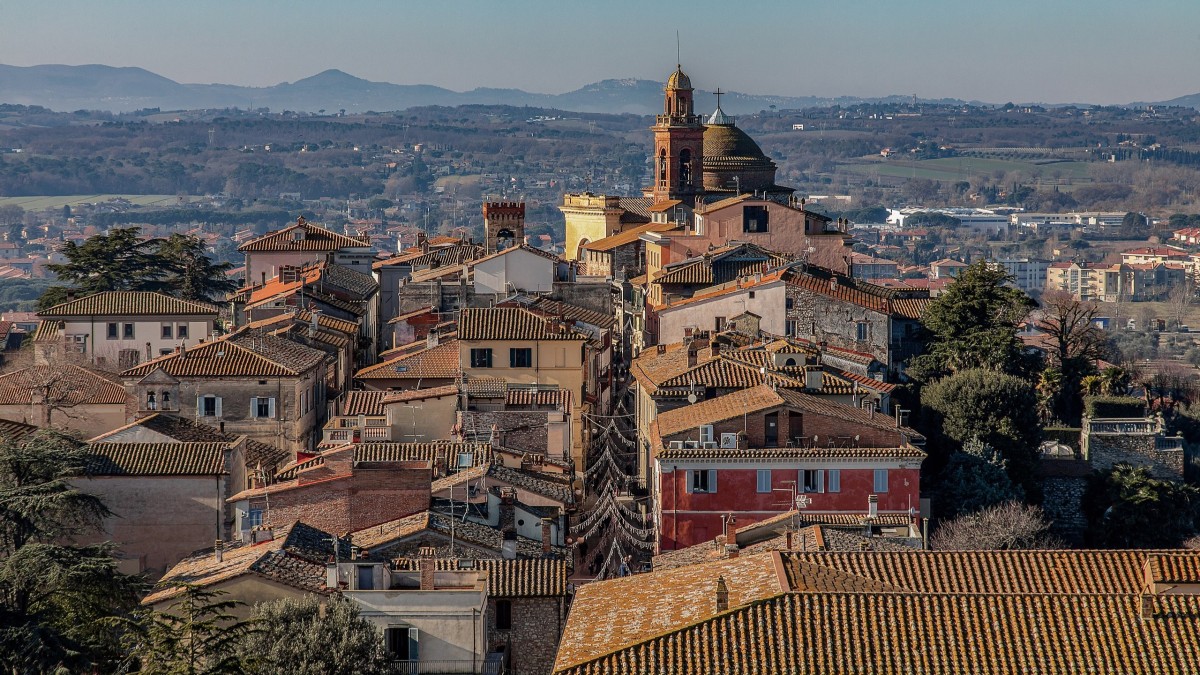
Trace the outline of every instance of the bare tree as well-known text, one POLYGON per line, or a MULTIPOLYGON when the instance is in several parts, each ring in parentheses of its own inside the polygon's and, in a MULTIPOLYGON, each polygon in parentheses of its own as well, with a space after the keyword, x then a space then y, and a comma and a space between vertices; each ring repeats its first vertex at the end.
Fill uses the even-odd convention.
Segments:
POLYGON ((1099 313, 1098 305, 1092 302, 1081 302, 1065 291, 1047 291, 1042 299, 1042 328, 1051 340, 1050 361, 1059 367, 1071 361, 1094 361, 1104 356, 1107 341, 1104 331, 1097 326, 1095 321, 1099 313))
POLYGON ((1167 303, 1174 326, 1178 327, 1185 324, 1188 311, 1192 305, 1195 298, 1196 290, 1195 283, 1189 279, 1182 284, 1171 289, 1167 299, 1167 303))
POLYGON ((942 524, 933 535, 931 545, 934 550, 1015 550, 1063 548, 1063 543, 1049 532, 1051 524, 1040 507, 1014 502, 1006 502, 977 512, 963 515, 942 524))

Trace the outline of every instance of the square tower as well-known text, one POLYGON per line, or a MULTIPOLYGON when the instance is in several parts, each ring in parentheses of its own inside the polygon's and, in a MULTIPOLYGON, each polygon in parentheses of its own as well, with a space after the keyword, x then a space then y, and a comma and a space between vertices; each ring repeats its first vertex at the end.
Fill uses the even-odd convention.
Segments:
POLYGON ((485 249, 489 254, 507 248, 524 243, 525 204, 521 202, 484 202, 482 209, 485 227, 485 249))

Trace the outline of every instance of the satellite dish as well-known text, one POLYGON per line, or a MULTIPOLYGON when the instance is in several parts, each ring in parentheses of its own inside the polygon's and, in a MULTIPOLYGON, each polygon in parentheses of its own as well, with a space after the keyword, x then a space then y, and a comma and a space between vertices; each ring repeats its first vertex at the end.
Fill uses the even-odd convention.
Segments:
POLYGON ((693 393, 692 393, 688 395, 688 402, 691 403, 696 403, 698 399, 697 400, 697 396, 693 393))

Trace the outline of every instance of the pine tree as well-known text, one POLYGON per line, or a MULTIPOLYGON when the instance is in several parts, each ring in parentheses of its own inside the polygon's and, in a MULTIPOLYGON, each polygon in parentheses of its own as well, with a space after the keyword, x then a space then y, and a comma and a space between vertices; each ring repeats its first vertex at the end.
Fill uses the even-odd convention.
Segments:
POLYGON ((174 234, 161 243, 157 250, 157 254, 171 281, 172 294, 183 299, 207 301, 219 299, 237 288, 237 284, 226 275, 233 266, 229 263, 214 263, 205 253, 204 244, 196 237, 180 234, 174 234))
POLYGON ((207 589, 189 584, 179 584, 180 593, 165 611, 140 610, 134 614, 134 618, 124 623, 128 631, 125 638, 129 653, 141 665, 137 671, 146 675, 237 675, 249 672, 241 656, 240 645, 255 629, 254 621, 239 620, 232 612, 244 603, 222 598, 224 591, 207 589))

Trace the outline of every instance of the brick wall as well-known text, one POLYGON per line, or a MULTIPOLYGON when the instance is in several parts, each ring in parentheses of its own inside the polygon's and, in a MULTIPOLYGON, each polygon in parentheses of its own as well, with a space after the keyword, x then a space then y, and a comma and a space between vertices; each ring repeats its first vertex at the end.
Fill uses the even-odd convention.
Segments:
MULTIPOLYGON (((312 482, 287 490, 269 494, 269 524, 279 528, 299 519, 323 531, 339 533, 358 530, 429 509, 432 472, 429 464, 419 465, 382 465, 378 468, 355 468, 351 475, 312 482)), ((267 499, 260 496, 249 500, 250 508, 264 510, 264 524, 268 522, 267 499)))
POLYGON ((510 672, 514 675, 548 675, 552 670, 565 620, 565 604, 563 599, 554 597, 534 597, 530 598, 488 598, 486 633, 488 651, 495 651, 501 648, 509 655, 510 672), (505 600, 511 603, 511 630, 496 629, 496 600, 505 600))
POLYGON ((481 442, 488 442, 493 424, 498 428, 501 446, 527 452, 546 454, 548 446, 547 411, 464 411, 460 413, 462 429, 468 434, 474 432, 481 442))

